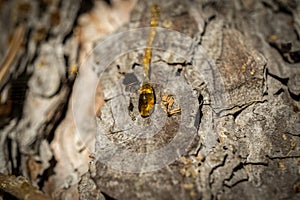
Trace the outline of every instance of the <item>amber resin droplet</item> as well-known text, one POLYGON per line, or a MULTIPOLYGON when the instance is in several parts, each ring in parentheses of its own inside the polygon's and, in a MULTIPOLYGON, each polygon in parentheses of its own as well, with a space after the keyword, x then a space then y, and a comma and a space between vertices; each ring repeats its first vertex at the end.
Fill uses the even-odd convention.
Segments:
POLYGON ((141 116, 145 118, 145 117, 149 117, 152 111, 153 107, 155 103, 155 95, 154 90, 152 86, 149 82, 150 77, 149 76, 149 71, 152 55, 152 45, 154 38, 156 34, 156 28, 158 25, 159 8, 157 4, 153 4, 151 8, 151 12, 152 14, 150 23, 151 29, 148 35, 147 42, 147 46, 144 50, 143 66, 144 82, 143 80, 144 83, 141 88, 139 93, 139 103, 138 108, 141 116))
POLYGON ((155 95, 154 90, 151 84, 147 83, 148 84, 143 84, 140 90, 139 95, 139 103, 138 108, 141 116, 144 117, 149 117, 150 115, 152 110, 155 103, 155 95))

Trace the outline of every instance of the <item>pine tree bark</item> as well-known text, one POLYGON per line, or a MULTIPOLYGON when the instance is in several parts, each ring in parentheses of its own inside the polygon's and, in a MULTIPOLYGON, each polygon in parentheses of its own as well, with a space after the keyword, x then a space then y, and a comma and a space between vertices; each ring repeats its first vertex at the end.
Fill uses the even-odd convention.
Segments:
POLYGON ((1 20, 0 75, 1 98, 0 113, 1 117, 0 144, 0 194, 2 199, 8 199, 13 196, 20 199, 33 198, 78 199, 280 199, 300 199, 300 114, 300 5, 298 1, 280 0, 245 0, 223 1, 211 0, 159 2, 159 24, 153 44, 151 78, 156 94, 156 108, 148 119, 141 118, 138 112, 138 90, 143 80, 142 61, 151 19, 151 6, 153 1, 21 1, 0 1, 1 20), (166 114, 163 107, 165 93, 172 95, 174 102, 173 108, 180 108, 182 112, 171 115, 166 114), (22 185, 15 176, 27 177, 26 190, 18 190, 22 185), (151 157, 153 152, 160 152, 157 156, 151 157), (171 143, 173 151, 167 151, 171 143))

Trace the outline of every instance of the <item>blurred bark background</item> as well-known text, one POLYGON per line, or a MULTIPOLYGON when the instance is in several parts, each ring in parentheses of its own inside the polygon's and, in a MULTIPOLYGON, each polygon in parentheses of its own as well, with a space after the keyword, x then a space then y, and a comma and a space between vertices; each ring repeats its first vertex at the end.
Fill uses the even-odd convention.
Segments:
MULTIPOLYGON (((161 8, 160 26, 181 32, 194 39, 195 53, 198 46, 202 47, 216 66, 224 83, 226 104, 217 110, 206 100, 212 95, 205 89, 207 83, 197 79, 197 63, 193 63, 193 59, 176 63, 164 62, 176 70, 190 82, 200 82, 200 88, 192 86, 197 91, 199 102, 199 119, 196 125, 198 133, 187 154, 165 168, 152 173, 134 174, 117 172, 108 168, 94 158, 92 149, 95 149, 95 134, 91 127, 95 125, 94 119, 105 102, 101 88, 106 86, 98 85, 92 77, 95 72, 90 68, 80 67, 96 44, 111 34, 140 27, 148 27, 150 19, 150 7, 154 1, 116 0, 85 0, 80 1, 66 0, 0 0, 0 79, 1 99, 0 112, 0 199, 191 199, 300 199, 300 193, 300 4, 299 0, 209 0, 165 1, 157 2, 161 8), (73 113, 74 109, 84 112, 80 121, 86 127, 79 139, 73 113), (96 88, 96 96, 89 96, 87 88, 96 88), (208 127, 212 121, 216 135, 210 135, 208 127), (84 82, 84 87, 74 90, 74 84, 84 82), (75 96, 79 102, 80 107, 72 107, 75 96)), ((140 64, 140 60, 117 60, 118 66, 140 64)))

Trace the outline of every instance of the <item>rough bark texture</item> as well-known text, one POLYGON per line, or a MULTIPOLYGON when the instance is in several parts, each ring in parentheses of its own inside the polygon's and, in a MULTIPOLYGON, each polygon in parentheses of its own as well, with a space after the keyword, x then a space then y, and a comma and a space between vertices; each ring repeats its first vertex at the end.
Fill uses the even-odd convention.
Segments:
POLYGON ((0 145, 0 198, 7 199, 14 197, 21 199, 40 198, 67 199, 267 199, 300 199, 300 3, 296 0, 230 0, 158 1, 160 9, 159 26, 153 45, 151 78, 156 94, 156 106, 150 118, 141 118, 138 112, 138 90, 143 80, 141 63, 149 29, 150 8, 154 1, 63 1, 14 1, 0 1, 1 20, 0 51, 1 66, 0 71, 1 102, 0 109, 1 118, 0 145), (175 103, 173 107, 180 107, 182 113, 168 116, 161 107, 162 97, 166 93, 173 95, 175 103), (10 174, 27 177, 32 186, 22 178, 17 178, 10 174))

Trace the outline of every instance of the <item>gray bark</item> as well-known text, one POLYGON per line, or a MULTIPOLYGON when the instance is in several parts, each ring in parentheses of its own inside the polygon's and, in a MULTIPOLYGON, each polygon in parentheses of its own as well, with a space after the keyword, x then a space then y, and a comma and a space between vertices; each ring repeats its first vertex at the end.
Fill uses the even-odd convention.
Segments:
MULTIPOLYGON (((160 11, 159 24, 154 41, 150 80, 154 87, 156 98, 155 109, 149 118, 142 118, 138 111, 138 91, 143 81, 142 60, 149 31, 151 1, 128 2, 114 1, 109 4, 97 0, 92 8, 83 12, 87 2, 67 1, 47 3, 8 1, 0 2, 1 18, 1 30, 7 27, 1 36, 0 57, 2 61, 0 75, 1 98, 0 173, 25 176, 33 186, 55 199, 225 199, 300 199, 300 117, 299 113, 300 79, 300 1, 271 0, 223 1, 212 0, 159 2, 160 11), (162 96, 166 93, 173 95, 175 103, 172 108, 181 108, 181 113, 168 116, 162 108, 162 96), (123 24, 130 12, 129 23, 123 24)), ((15 176, 0 176, 1 199, 9 199, 8 193, 21 199, 26 199, 13 188, 4 186, 15 181, 15 176)), ((30 186, 31 194, 42 195, 30 186)))

